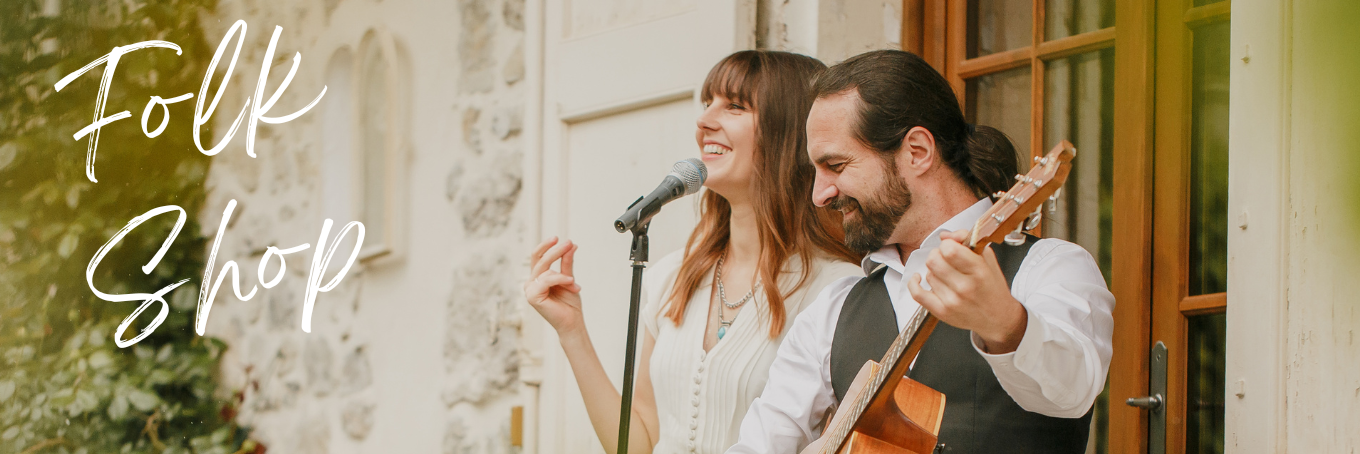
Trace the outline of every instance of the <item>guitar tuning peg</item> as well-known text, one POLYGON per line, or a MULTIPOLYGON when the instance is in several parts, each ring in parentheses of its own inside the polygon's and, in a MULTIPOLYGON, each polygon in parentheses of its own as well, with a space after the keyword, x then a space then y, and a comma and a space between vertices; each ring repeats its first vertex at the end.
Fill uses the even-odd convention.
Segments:
POLYGON ((1059 198, 1062 192, 1062 188, 1058 188, 1049 198, 1050 201, 1057 201, 1059 198))
POLYGON ((1039 160, 1042 159, 1038 156, 1034 156, 1033 158, 1033 162, 1037 163, 1041 161, 1039 160))
POLYGON ((1042 209, 1036 209, 1035 212, 1030 215, 1029 220, 1025 224, 1025 230, 1032 230, 1038 227, 1042 219, 1042 209))
POLYGON ((1014 178, 1015 180, 1019 181, 1023 181, 1024 177, 1022 174, 1016 174, 1014 178))
POLYGON ((1005 191, 998 191, 993 194, 992 195, 993 198, 999 199, 1003 196, 1005 195, 1005 191))

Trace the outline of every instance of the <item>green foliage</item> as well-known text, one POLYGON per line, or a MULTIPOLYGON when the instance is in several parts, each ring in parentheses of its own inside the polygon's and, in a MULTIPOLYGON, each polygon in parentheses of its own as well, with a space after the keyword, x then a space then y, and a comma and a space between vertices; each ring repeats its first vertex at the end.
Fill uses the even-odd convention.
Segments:
MULTIPOLYGON (((216 368, 225 346, 221 341, 196 336, 192 329, 199 277, 203 271, 205 241, 194 218, 202 206, 209 159, 197 151, 191 137, 194 100, 170 106, 169 126, 161 136, 147 139, 138 123, 150 95, 168 98, 197 91, 212 53, 197 19, 215 6, 213 0, 6 0, 0 19, 0 454, 23 452, 111 453, 116 452, 161 452, 232 453, 240 447, 245 434, 231 420, 231 403, 217 395, 216 368), (85 282, 85 269, 96 250, 134 217, 163 205, 179 205, 191 216, 162 262, 147 275, 141 271, 175 225, 174 214, 161 215, 133 231, 97 266, 92 283, 105 293, 151 292, 183 279, 194 279, 168 295, 173 307, 163 325, 134 347, 118 349, 111 340, 116 327, 140 302, 109 303, 96 298, 85 282), (119 46, 155 39, 171 41, 183 47, 182 56, 169 49, 144 49, 125 55, 116 69, 105 115, 130 110, 133 116, 105 127, 99 141, 94 183, 85 177, 86 140, 74 141, 71 136, 92 121, 102 65, 58 92, 52 87, 61 78, 119 46)), ((154 302, 123 336, 135 337, 161 310, 154 302)), ((152 129, 161 121, 160 108, 149 119, 152 129)))

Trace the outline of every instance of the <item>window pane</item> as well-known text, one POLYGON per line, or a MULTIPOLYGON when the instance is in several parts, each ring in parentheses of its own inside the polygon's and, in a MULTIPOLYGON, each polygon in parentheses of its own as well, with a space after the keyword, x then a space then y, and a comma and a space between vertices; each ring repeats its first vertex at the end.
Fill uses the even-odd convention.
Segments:
POLYGON ((1114 0, 1047 0, 1045 4, 1046 40, 1052 40, 1098 30, 1114 26, 1114 0))
POLYGON ((1216 314, 1188 317, 1188 334, 1187 369, 1186 452, 1197 453, 1224 453, 1225 350, 1226 314, 1216 314))
POLYGON ((371 244, 381 244, 385 234, 383 228, 385 216, 385 183, 388 102, 387 98, 386 63, 377 45, 369 45, 366 52, 363 71, 364 76, 362 100, 364 106, 361 112, 363 137, 363 220, 366 230, 366 238, 372 238, 371 244))
POLYGON ((1108 48, 1046 63, 1045 86, 1044 151, 1061 140, 1071 141, 1078 151, 1071 171, 1052 213, 1045 212, 1044 236, 1066 239, 1084 247, 1096 258, 1109 284, 1110 278, 1111 248, 1113 112, 1114 76, 1114 49, 1108 48))
POLYGON ((1189 294, 1195 295, 1226 292, 1227 240, 1229 75, 1229 22, 1223 21, 1200 27, 1193 34, 1192 126, 1191 135, 1189 294))
POLYGON ((1033 22, 1032 0, 970 0, 968 10, 968 28, 967 58, 974 58, 1008 50, 1026 47, 1032 44, 1033 22))
POLYGON ((1025 67, 981 76, 967 81, 967 116, 969 122, 994 127, 1006 134, 1014 145, 1022 163, 1021 170, 1026 169, 1030 158, 1031 98, 1030 86, 1031 72, 1028 66, 1025 67))
MULTIPOLYGON (((1110 48, 1047 62, 1045 74, 1044 145, 1049 148, 1060 140, 1069 140, 1078 150, 1077 157, 1072 162, 1073 167, 1052 211, 1044 211, 1043 236, 1066 239, 1084 247, 1095 257, 1108 286, 1111 281, 1111 264, 1113 139, 1114 48, 1110 48)), ((1087 452, 1102 453, 1108 452, 1108 388, 1097 400, 1093 414, 1091 447, 1087 452)))

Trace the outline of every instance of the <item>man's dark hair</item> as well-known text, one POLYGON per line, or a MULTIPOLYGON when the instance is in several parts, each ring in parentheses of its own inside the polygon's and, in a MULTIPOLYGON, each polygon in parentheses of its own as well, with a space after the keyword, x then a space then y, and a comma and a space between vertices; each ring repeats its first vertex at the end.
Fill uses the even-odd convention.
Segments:
POLYGON ((891 163, 908 131, 917 126, 923 127, 933 135, 939 157, 980 197, 1008 189, 1018 168, 1017 155, 1011 142, 1002 132, 989 126, 971 125, 966 122, 954 92, 944 77, 917 55, 899 50, 879 50, 863 53, 833 66, 816 78, 813 91, 818 99, 855 89, 858 93, 859 105, 856 135, 860 142, 877 151, 891 163))

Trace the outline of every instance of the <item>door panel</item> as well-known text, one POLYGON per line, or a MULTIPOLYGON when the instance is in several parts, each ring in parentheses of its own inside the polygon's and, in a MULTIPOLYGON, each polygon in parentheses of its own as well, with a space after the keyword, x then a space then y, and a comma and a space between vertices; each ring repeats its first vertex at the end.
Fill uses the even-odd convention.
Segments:
MULTIPOLYGON (((710 68, 728 53, 754 45, 754 0, 570 0, 546 3, 544 30, 544 111, 540 231, 546 236, 559 235, 579 243, 575 268, 582 293, 586 323, 602 363, 616 387, 621 386, 626 340, 630 280, 629 235, 615 232, 611 223, 634 199, 654 189, 678 159, 697 156, 694 134, 698 109, 694 94, 710 68)), ((590 423, 570 367, 551 328, 537 319, 525 321, 525 330, 539 330, 544 340, 529 353, 543 361, 538 415, 539 453, 601 452, 601 446, 590 423)), ((669 204, 653 221, 650 233, 650 257, 653 262, 682 247, 695 221, 695 197, 669 204)), ((525 244, 536 244, 541 238, 527 238, 525 244)))
POLYGON ((1168 349, 1168 377, 1166 447, 1167 453, 1223 452, 1224 350, 1226 307, 1227 161, 1228 29, 1230 3, 1195 0, 1171 0, 1157 3, 1156 121, 1153 263, 1151 342, 1163 341, 1168 349))

